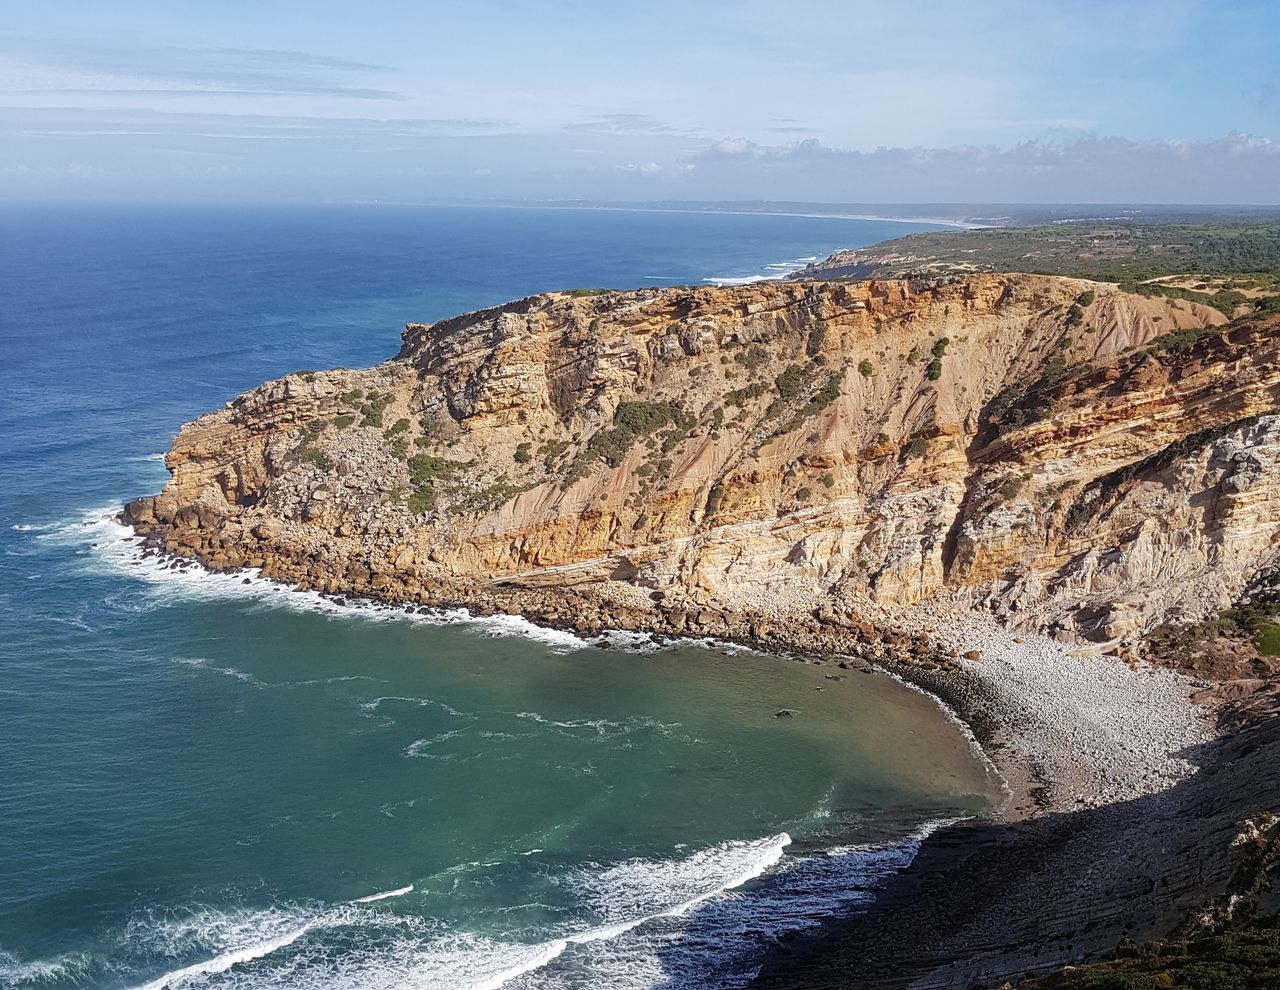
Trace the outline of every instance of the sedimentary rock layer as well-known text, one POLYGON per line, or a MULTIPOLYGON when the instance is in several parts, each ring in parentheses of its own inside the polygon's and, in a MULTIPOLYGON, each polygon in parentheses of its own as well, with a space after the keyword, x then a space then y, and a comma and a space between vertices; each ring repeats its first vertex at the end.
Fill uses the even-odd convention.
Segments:
POLYGON ((1128 294, 1109 284, 1046 276, 985 274, 925 281, 770 283, 750 286, 539 295, 438 323, 408 325, 399 355, 374 369, 295 373, 262 386, 183 427, 165 461, 173 476, 160 495, 131 502, 125 517, 161 547, 223 569, 249 566, 308 587, 407 602, 474 601, 498 607, 572 602, 571 624, 600 602, 599 621, 691 631, 744 632, 777 604, 818 602, 815 625, 883 622, 895 607, 931 598, 991 608, 1011 624, 1123 647, 1156 622, 1222 609, 1280 555, 1280 321, 1235 322, 1205 304, 1128 294))

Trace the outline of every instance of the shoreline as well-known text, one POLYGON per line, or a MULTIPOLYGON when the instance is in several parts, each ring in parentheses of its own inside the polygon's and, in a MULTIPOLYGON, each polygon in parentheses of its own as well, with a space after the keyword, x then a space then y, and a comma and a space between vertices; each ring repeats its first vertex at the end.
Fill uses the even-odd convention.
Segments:
POLYGON ((194 567, 246 583, 260 581, 283 594, 310 593, 339 608, 358 603, 378 609, 418 614, 463 612, 439 618, 481 621, 503 617, 530 625, 522 634, 536 637, 535 630, 571 635, 586 644, 613 636, 646 635, 657 641, 710 642, 791 660, 845 668, 872 667, 931 697, 945 715, 960 723, 1003 781, 1009 797, 997 811, 999 820, 1018 821, 1045 814, 1112 804, 1166 790, 1195 769, 1177 753, 1219 737, 1209 724, 1213 710, 1190 699, 1204 683, 1166 669, 1067 647, 1042 635, 1009 633, 990 616, 967 608, 936 603, 889 609, 870 602, 859 612, 838 612, 821 596, 798 592, 786 600, 651 600, 630 585, 607 581, 603 590, 573 586, 528 587, 462 582, 439 583, 413 597, 379 594, 375 588, 320 590, 277 557, 275 569, 216 568, 191 547, 165 548, 162 528, 131 522, 126 509, 111 521, 132 530, 141 559, 158 558, 170 568, 194 567))
POLYGON ((930 696, 945 713, 964 725, 1011 792, 1000 817, 1013 821, 1051 812, 1115 803, 1169 788, 1194 770, 1175 753, 1215 738, 1207 723, 1212 713, 1189 698, 1203 683, 1149 664, 1129 664, 1115 656, 1076 652, 1044 636, 1010 633, 977 611, 918 606, 890 611, 871 604, 861 614, 837 613, 817 596, 762 604, 740 599, 724 601, 663 601, 659 607, 627 586, 586 593, 579 587, 530 588, 451 582, 409 599, 367 590, 322 591, 287 573, 210 567, 199 555, 165 551, 143 528, 133 527, 143 559, 153 557, 243 581, 261 581, 283 593, 309 592, 338 607, 361 603, 378 609, 423 614, 461 610, 460 621, 508 617, 542 630, 572 635, 587 645, 610 636, 648 635, 657 641, 702 641, 820 665, 874 668, 930 696), (1140 745, 1130 743, 1135 724, 1147 726, 1140 745))
MULTIPOLYGON (((964 970, 921 987, 961 987, 994 977, 1039 972, 1111 949, 1125 937, 1167 933, 1174 917, 1168 904, 1144 916, 1142 892, 1163 867, 1161 841, 1150 837, 1172 795, 1195 785, 1197 757, 1230 739, 1207 724, 1211 711, 1190 699, 1198 684, 1168 670, 1068 648, 1045 637, 1011 634, 980 613, 920 605, 888 611, 869 603, 861 614, 844 613, 802 592, 754 601, 655 601, 618 581, 588 593, 581 587, 529 588, 439 582, 414 596, 321 592, 278 557, 273 572, 259 578, 282 593, 311 592, 342 606, 357 602, 418 614, 458 608, 478 620, 506 615, 589 642, 612 634, 721 643, 783 658, 847 669, 874 668, 930 696, 944 713, 963 723, 1008 790, 994 816, 941 827, 922 841, 913 861, 881 884, 865 913, 823 923, 817 931, 797 934, 768 951, 753 985, 761 988, 900 987, 936 971, 964 970), (1093 924, 1090 912, 1103 910, 1088 887, 1099 879, 1135 887, 1126 897, 1104 900, 1115 921, 1093 924), (1012 925, 1042 916, 1046 919, 1046 942, 1003 934, 1012 925), (831 967, 846 975, 852 965, 865 982, 830 982, 831 967), (1088 905, 1063 915, 1058 905, 1078 892, 1088 905), (951 931, 947 950, 938 939, 960 919, 971 934, 951 931), (1147 858, 1134 866, 1135 842, 1147 858)), ((226 574, 203 563, 194 547, 166 553, 162 533, 146 534, 146 524, 133 527, 139 552, 175 566, 226 574)), ((1225 854, 1192 874, 1201 891, 1205 875, 1225 863, 1225 854)), ((1171 891, 1186 901, 1185 885, 1171 891)), ((247 581, 236 568, 230 579, 247 581)))

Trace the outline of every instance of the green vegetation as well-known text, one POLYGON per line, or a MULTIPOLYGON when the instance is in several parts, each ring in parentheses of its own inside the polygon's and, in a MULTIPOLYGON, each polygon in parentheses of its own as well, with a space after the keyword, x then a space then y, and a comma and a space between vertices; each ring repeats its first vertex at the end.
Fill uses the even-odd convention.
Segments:
POLYGON ((614 428, 599 431, 592 436, 580 458, 580 467, 597 459, 614 468, 619 466, 627 452, 638 438, 653 435, 669 426, 675 427, 661 436, 664 451, 669 450, 696 427, 696 420, 677 402, 657 403, 638 401, 620 403, 613 417, 614 428))
POLYGON ((321 471, 326 473, 332 470, 335 466, 331 457, 323 451, 314 447, 303 447, 298 454, 298 459, 303 463, 313 465, 321 471))
POLYGON ((410 426, 410 421, 406 418, 400 418, 390 427, 386 430, 386 435, 390 437, 408 430, 410 426))
POLYGON ((468 466, 468 462, 462 462, 425 454, 416 454, 409 461, 410 477, 414 484, 423 484, 440 480, 448 480, 454 477, 457 471, 468 466))
POLYGON ((744 387, 732 390, 725 395, 725 403, 740 409, 744 407, 747 401, 763 396, 768 390, 762 383, 756 382, 744 387))
POLYGON ((576 289, 565 290, 563 294, 574 298, 595 296, 607 293, 613 290, 601 288, 574 288, 576 289))
POLYGON ((420 514, 431 510, 436 505, 436 496, 435 485, 453 480, 459 470, 471 466, 467 463, 424 454, 417 454, 409 459, 408 464, 412 489, 408 502, 410 511, 420 514))
POLYGON ((1012 476, 1003 480, 996 490, 996 492, 1002 501, 1010 501, 1018 496, 1024 487, 1024 478, 1017 476, 1012 476))
POLYGON ((398 459, 403 460, 407 459, 408 455, 408 447, 406 439, 400 436, 395 436, 391 442, 391 454, 398 459))
POLYGON ((874 372, 874 368, 872 363, 869 359, 863 358, 858 365, 858 372, 865 378, 870 378, 874 372))
POLYGON ((835 486, 835 480, 833 475, 829 472, 823 474, 819 479, 820 483, 825 487, 829 489, 835 486))
POLYGON ((804 411, 804 415, 814 415, 827 407, 838 398, 844 379, 844 372, 841 371, 830 375, 825 385, 811 397, 804 411))
POLYGON ((935 359, 940 359, 945 355, 946 349, 950 342, 949 338, 944 336, 936 341, 931 348, 931 353, 935 359))
POLYGON ((912 437, 906 449, 907 456, 913 458, 918 458, 922 457, 927 453, 929 444, 928 439, 922 435, 917 435, 912 437))
POLYGON ((547 469, 551 470, 554 463, 567 452, 570 446, 569 442, 555 439, 547 441, 538 448, 537 455, 542 458, 547 469))
POLYGON ((808 501, 812 495, 812 490, 807 487, 802 487, 795 492, 795 500, 802 502, 808 501))
POLYGON ((749 372, 754 372, 768 360, 769 354, 766 349, 758 345, 753 345, 746 350, 737 352, 734 357, 735 362, 744 365, 749 372))
POLYGON ((1235 289, 1219 288, 1212 293, 1194 290, 1158 282, 1137 282, 1130 280, 1120 282, 1120 287, 1126 291, 1149 298, 1162 298, 1206 304, 1230 317, 1236 308, 1251 302, 1250 297, 1235 289))
POLYGON ((776 387, 780 398, 785 401, 795 398, 799 393, 804 383, 805 376, 804 368, 798 365, 789 365, 776 380, 776 387))
POLYGON ((920 350, 918 346, 913 346, 906 358, 908 363, 914 365, 920 360, 921 356, 920 350))
POLYGON ((1017 406, 1026 396, 1026 386, 1022 383, 1015 383, 1006 387, 994 396, 983 411, 984 418, 988 424, 994 427, 998 435, 1021 426, 1030 420, 1027 411, 1017 406))
POLYGON ((348 428, 357 420, 355 414, 340 414, 333 420, 333 424, 336 429, 341 430, 348 428))
POLYGON ((521 464, 529 464, 532 460, 532 455, 531 450, 532 446, 531 442, 523 442, 518 444, 513 456, 516 463, 521 464))
POLYGON ((1254 643, 1259 652, 1265 656, 1280 657, 1280 624, 1273 622, 1264 622, 1257 626, 1254 637, 1254 643))
POLYGON ((494 484, 469 492, 452 504, 449 509, 451 514, 462 514, 468 512, 482 512, 491 510, 514 498, 533 487, 537 482, 530 482, 522 485, 512 484, 504 473, 494 484))
POLYGON ((1194 938, 1137 944, 1127 941, 1117 950, 1114 960, 1071 968, 1027 985, 1038 990, 1272 990, 1280 985, 1280 926, 1273 919, 1253 924, 1241 931, 1231 931, 1194 938))
POLYGON ((1209 334, 1214 333, 1216 328, 1206 328, 1200 329, 1190 328, 1164 334, 1153 339, 1144 350, 1143 354, 1156 354, 1164 352, 1183 353, 1190 350, 1199 339, 1209 334))
POLYGON ((809 333, 806 342, 806 354, 809 358, 814 359, 820 355, 826 340, 826 333, 825 326, 821 323, 816 323, 809 333))
POLYGON ((934 357, 930 362, 926 368, 925 374, 927 379, 931 381, 935 381, 941 378, 942 372, 942 362, 940 358, 934 357))
POLYGON ((365 427, 381 427, 384 413, 391 403, 393 398, 390 393, 379 393, 371 391, 366 397, 364 403, 358 408, 361 415, 361 425, 365 427))
MULTIPOLYGON (((859 278, 919 276, 966 270, 1015 271, 1082 277, 1112 282, 1129 282, 1190 272, 1206 274, 1280 272, 1280 224, 1273 222, 1246 222, 1224 217, 1223 222, 1175 223, 1103 220, 1030 227, 987 228, 978 230, 921 232, 860 250, 859 278)), ((846 273, 836 266, 829 271, 836 278, 846 273)))

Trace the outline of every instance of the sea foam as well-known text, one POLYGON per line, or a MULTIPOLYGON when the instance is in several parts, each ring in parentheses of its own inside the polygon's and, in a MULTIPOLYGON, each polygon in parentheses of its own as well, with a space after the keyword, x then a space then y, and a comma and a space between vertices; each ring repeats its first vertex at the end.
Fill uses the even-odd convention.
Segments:
POLYGON ((118 519, 119 508, 114 506, 93 510, 74 521, 58 525, 34 538, 50 544, 88 546, 92 552, 93 566, 134 577, 150 585, 149 605, 159 608, 177 599, 237 599, 267 608, 284 608, 333 616, 349 616, 371 621, 402 621, 429 626, 456 625, 467 627, 484 636, 521 638, 541 643, 556 653, 588 648, 589 642, 572 633, 540 626, 522 617, 513 615, 476 616, 461 608, 405 609, 368 599, 346 598, 340 600, 312 591, 300 591, 262 576, 255 568, 222 573, 209 570, 193 561, 145 552, 141 538, 118 519))

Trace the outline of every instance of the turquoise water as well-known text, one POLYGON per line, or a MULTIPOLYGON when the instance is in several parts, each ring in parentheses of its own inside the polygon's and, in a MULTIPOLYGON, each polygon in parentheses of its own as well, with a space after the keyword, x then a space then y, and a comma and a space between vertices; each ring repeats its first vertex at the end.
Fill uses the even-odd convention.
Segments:
POLYGON ((554 286, 656 284, 767 275, 801 259, 903 232, 903 225, 793 218, 518 210, 388 210, 337 208, 308 210, 10 210, 1 218, 4 448, 0 455, 0 767, 0 987, 709 987, 741 984, 770 940, 861 905, 882 876, 909 863, 920 828, 987 809, 993 782, 963 735, 928 699, 887 679, 688 642, 661 647, 627 635, 587 643, 506 617, 480 620, 339 605, 241 576, 211 575, 141 558, 129 534, 111 520, 113 505, 164 483, 158 454, 181 422, 268 377, 301 367, 371 364, 397 349, 397 327, 554 286))

